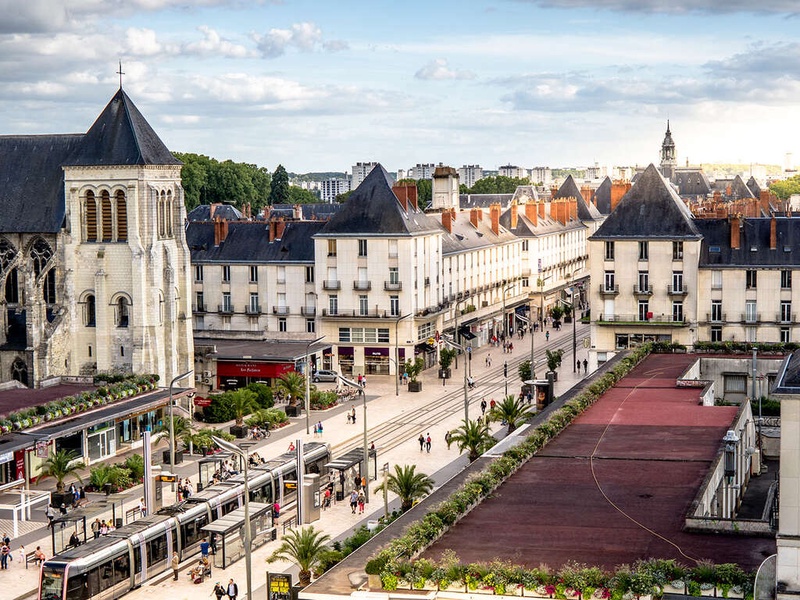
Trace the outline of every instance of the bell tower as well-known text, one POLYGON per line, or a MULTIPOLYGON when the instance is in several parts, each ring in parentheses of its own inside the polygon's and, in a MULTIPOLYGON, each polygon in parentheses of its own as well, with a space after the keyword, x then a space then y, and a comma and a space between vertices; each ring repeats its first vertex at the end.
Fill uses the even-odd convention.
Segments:
POLYGON ((664 139, 661 148, 661 156, 660 169, 661 173, 666 179, 671 180, 674 174, 677 166, 675 148, 675 144, 672 138, 668 119, 667 122, 667 127, 664 139))

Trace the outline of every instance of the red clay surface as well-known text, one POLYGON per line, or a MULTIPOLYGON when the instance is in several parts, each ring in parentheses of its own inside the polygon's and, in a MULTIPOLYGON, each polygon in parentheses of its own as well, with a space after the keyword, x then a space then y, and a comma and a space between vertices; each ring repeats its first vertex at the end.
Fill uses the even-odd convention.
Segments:
POLYGON ((694 559, 710 559, 718 563, 733 562, 752 570, 777 549, 774 539, 682 532, 683 519, 720 448, 722 439, 737 412, 737 407, 705 407, 698 405, 700 388, 675 388, 675 380, 696 358, 690 355, 652 355, 582 415, 559 436, 425 553, 425 557, 438 557, 445 549, 453 549, 463 562, 482 562, 497 558, 533 567, 545 564, 554 569, 571 560, 610 569, 646 558, 672 558, 690 566, 694 559), (636 525, 623 512, 643 525, 636 525), (669 540, 665 541, 644 527, 669 540))
POLYGON ((45 404, 53 400, 95 389, 94 385, 74 384, 61 384, 55 386, 38 389, 16 389, 0 391, 0 416, 6 416, 11 413, 22 409, 45 404))

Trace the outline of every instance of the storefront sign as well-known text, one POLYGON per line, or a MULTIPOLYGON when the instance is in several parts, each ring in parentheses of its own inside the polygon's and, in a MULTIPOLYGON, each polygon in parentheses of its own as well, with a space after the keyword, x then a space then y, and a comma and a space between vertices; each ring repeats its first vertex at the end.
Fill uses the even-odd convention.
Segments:
POLYGON ((389 347, 385 348, 365 347, 364 351, 366 356, 389 356, 389 347))
POLYGON ((20 479, 25 477, 25 454, 26 450, 19 450, 15 452, 16 474, 16 479, 20 479))
POLYGON ((217 375, 220 377, 250 377, 277 378, 286 373, 294 370, 293 364, 289 363, 276 363, 245 361, 227 362, 219 361, 217 364, 217 375))
POLYGON ((267 600, 290 600, 290 592, 292 585, 292 578, 291 574, 281 573, 271 573, 267 572, 267 600))
POLYGON ((0 454, 0 464, 1 464, 14 461, 14 452, 13 451, 0 454))
POLYGON ((37 441, 36 444, 36 457, 44 459, 48 458, 49 455, 48 442, 44 441, 37 441))
POLYGON ((197 407, 206 407, 211 405, 212 403, 212 398, 195 397, 194 401, 194 405, 197 407))

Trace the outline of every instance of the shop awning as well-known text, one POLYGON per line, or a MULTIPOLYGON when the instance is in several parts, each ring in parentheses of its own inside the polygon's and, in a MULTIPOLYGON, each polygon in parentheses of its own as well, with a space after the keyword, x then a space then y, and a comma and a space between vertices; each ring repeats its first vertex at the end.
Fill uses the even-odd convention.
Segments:
POLYGON ((468 328, 460 328, 459 331, 459 335, 463 338, 467 340, 472 340, 476 338, 477 336, 471 332, 468 328))

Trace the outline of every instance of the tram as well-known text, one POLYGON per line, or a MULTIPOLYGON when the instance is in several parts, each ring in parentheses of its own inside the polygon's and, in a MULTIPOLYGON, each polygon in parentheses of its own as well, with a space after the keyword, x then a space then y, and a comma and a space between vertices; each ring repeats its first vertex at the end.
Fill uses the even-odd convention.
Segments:
MULTIPOLYGON (((67 550, 45 561, 40 570, 39 600, 98 600, 119 597, 169 569, 173 551, 177 551, 181 560, 196 555, 203 537, 202 528, 209 523, 242 506, 244 501, 244 475, 240 474, 200 491, 183 502, 163 508, 155 514, 142 518, 78 547, 67 550)), ((282 497, 284 505, 296 500, 296 484, 297 478, 295 453, 287 452, 262 464, 249 469, 250 500, 271 504, 282 497)), ((305 472, 325 475, 325 465, 330 462, 330 447, 325 443, 311 442, 303 445, 305 472)))

